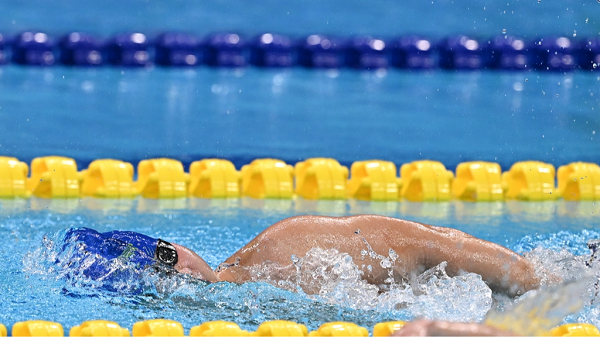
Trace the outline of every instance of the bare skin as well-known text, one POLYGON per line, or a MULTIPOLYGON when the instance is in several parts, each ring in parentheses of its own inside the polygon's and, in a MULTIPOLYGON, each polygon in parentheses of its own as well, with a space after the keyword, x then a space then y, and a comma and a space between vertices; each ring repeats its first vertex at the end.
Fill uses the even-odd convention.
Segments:
POLYGON ((502 330, 482 324, 474 323, 461 323, 425 320, 421 319, 409 323, 395 332, 392 336, 514 336, 513 332, 502 330))
MULTIPOLYGON (((372 284, 383 285, 388 277, 388 270, 380 266, 381 258, 390 256, 390 248, 399 256, 393 266, 393 276, 396 281, 413 279, 421 273, 445 261, 449 264, 445 268, 449 276, 459 275, 462 271, 479 274, 492 290, 518 296, 529 290, 539 288, 540 282, 531 263, 515 252, 496 244, 477 238, 455 229, 434 226, 388 217, 373 215, 359 215, 346 217, 300 216, 285 219, 269 227, 229 258, 215 272, 197 255, 185 247, 176 246, 179 256, 177 270, 211 282, 222 281, 241 283, 252 281, 251 268, 267 263, 276 267, 277 272, 270 276, 272 280, 285 280, 296 271, 292 261, 292 255, 302 258, 313 248, 332 249, 349 254, 363 272, 363 279, 372 284), (375 256, 360 254, 364 251, 373 251, 375 256)), ((308 293, 316 293, 319 289, 302 289, 308 293)))

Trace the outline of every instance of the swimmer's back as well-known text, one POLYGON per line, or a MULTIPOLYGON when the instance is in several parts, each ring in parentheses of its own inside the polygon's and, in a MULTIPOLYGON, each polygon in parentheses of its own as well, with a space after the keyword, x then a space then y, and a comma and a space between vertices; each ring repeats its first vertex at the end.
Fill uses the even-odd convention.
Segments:
POLYGON ((375 215, 358 215, 349 217, 299 216, 285 219, 268 228, 249 243, 226 260, 216 271, 220 280, 240 283, 255 280, 253 272, 268 264, 270 277, 272 281, 285 280, 298 273, 291 257, 303 258, 311 249, 318 248, 332 250, 349 255, 362 273, 362 278, 373 284, 384 284, 391 274, 395 282, 412 279, 417 275, 443 262, 447 262, 446 272, 452 277, 464 271, 479 274, 492 289, 511 294, 521 294, 528 290, 539 287, 539 280, 532 265, 520 255, 506 248, 450 228, 432 226, 410 221, 375 215), (397 256, 390 269, 381 261, 386 258, 390 259, 397 256))
POLYGON ((311 216, 297 216, 280 221, 265 230, 249 243, 225 261, 226 268, 217 271, 221 280, 243 282, 251 280, 252 275, 246 270, 250 267, 262 264, 266 261, 278 264, 283 267, 292 265, 291 256, 304 257, 312 248, 334 249, 341 253, 346 253, 351 256, 356 264, 363 269, 365 279, 376 284, 382 283, 388 276, 388 271, 380 266, 381 259, 390 256, 390 248, 399 256, 395 266, 399 273, 403 274, 415 269, 425 269, 418 266, 425 262, 421 252, 422 241, 416 239, 428 235, 440 235, 429 226, 414 222, 374 215, 362 215, 343 217, 311 216))

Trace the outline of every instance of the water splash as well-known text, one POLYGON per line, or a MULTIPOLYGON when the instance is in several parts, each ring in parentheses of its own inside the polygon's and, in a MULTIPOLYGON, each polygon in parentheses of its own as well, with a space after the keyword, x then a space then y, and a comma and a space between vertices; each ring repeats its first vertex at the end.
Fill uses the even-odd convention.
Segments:
POLYGON ((584 300, 581 298, 586 296, 589 280, 582 279, 577 281, 564 284, 556 288, 529 292, 518 300, 510 307, 503 312, 494 311, 490 311, 484 322, 485 324, 523 335, 547 335, 550 330, 561 323, 567 315, 578 313, 583 307, 584 300))
POLYGON ((139 270, 136 265, 119 258, 109 259, 99 255, 86 251, 84 244, 77 241, 64 241, 67 231, 64 230, 48 234, 43 237, 41 246, 23 257, 24 272, 36 275, 48 280, 62 280, 65 284, 63 292, 74 296, 83 295, 89 295, 90 289, 106 290, 105 294, 118 295, 137 294, 147 292, 155 292, 154 284, 157 279, 168 271, 160 268, 148 268, 144 270, 139 270), (102 270, 100 274, 95 270, 102 270))
POLYGON ((585 261, 589 259, 589 255, 581 255, 577 256, 565 249, 556 251, 539 247, 523 254, 525 258, 532 262, 536 270, 536 274, 541 280, 542 285, 548 285, 552 283, 551 276, 554 275, 561 279, 564 282, 568 282, 578 280, 589 273, 591 269, 586 266, 585 261))
MULTIPOLYGON (((61 286, 63 295, 80 298, 91 297, 105 299, 110 303, 128 306, 138 313, 136 317, 153 317, 168 309, 194 316, 198 320, 227 319, 251 326, 268 319, 293 319, 297 317, 320 317, 304 324, 322 321, 349 320, 366 323, 394 319, 410 320, 419 317, 457 321, 481 321, 493 305, 500 309, 513 303, 512 299, 498 299, 477 274, 467 273, 451 278, 445 272, 445 262, 409 280, 389 278, 384 286, 375 286, 362 279, 368 269, 358 265, 349 255, 335 250, 313 249, 303 257, 291 256, 289 265, 281 266, 267 262, 252 269, 253 282, 241 285, 226 283, 210 284, 182 274, 166 275, 164 271, 149 269, 141 272, 121 261, 105 260, 95 255, 82 256, 76 243, 69 244, 63 250, 64 230, 46 235, 39 246, 23 258, 24 272, 55 283, 61 286), (118 280, 91 279, 83 271, 92 263, 104 263, 118 280), (317 289, 308 295, 307 287, 317 289)), ((598 323, 598 306, 590 302, 594 295, 594 280, 586 276, 591 272, 599 275, 597 263, 591 269, 584 266, 590 255, 574 255, 581 249, 565 245, 569 250, 555 250, 544 248, 535 248, 525 254, 535 264, 539 275, 555 274, 566 280, 584 280, 588 299, 581 314, 567 317, 572 321, 598 323)), ((363 254, 373 259, 391 275, 399 257, 392 249, 387 256, 374 253, 368 244, 363 254)))
MULTIPOLYGON (((363 272, 354 262, 351 256, 333 249, 312 248, 303 258, 294 256, 292 266, 296 272, 291 276, 277 280, 278 273, 289 267, 268 263, 250 268, 254 282, 265 282, 294 291, 314 293, 317 295, 305 295, 315 300, 357 310, 402 311, 410 318, 422 317, 455 321, 480 321, 492 306, 492 292, 479 275, 468 273, 454 277, 449 277, 445 270, 447 264, 445 262, 423 273, 410 282, 391 282, 382 287, 370 284, 362 278, 363 272)), ((390 256, 386 257, 378 255, 380 261, 394 261, 398 258, 395 252, 390 251, 390 256)), ((380 263, 387 266, 391 275, 394 264, 380 263)))

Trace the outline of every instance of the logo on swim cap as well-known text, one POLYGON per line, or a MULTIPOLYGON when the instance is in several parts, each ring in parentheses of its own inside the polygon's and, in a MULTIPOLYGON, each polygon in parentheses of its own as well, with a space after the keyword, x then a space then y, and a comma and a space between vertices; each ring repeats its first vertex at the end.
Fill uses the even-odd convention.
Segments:
POLYGON ((137 248, 134 247, 133 244, 129 243, 125 249, 118 258, 126 261, 130 259, 133 254, 137 251, 137 248))

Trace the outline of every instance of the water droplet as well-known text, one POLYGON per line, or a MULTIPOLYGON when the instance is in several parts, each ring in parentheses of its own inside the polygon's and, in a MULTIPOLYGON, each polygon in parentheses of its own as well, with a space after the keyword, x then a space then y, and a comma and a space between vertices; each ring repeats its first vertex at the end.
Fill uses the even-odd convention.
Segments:
POLYGON ((538 0, 538 3, 541 3, 541 0, 538 0))
POLYGON ((360 234, 361 230, 360 229, 356 229, 354 233, 356 234, 360 234))
POLYGON ((361 249, 361 255, 364 256, 365 256, 369 253, 367 251, 363 249, 362 251, 361 249))
POLYGON ((396 261, 398 259, 398 255, 394 250, 390 248, 388 254, 389 252, 389 257, 392 261, 396 261))

